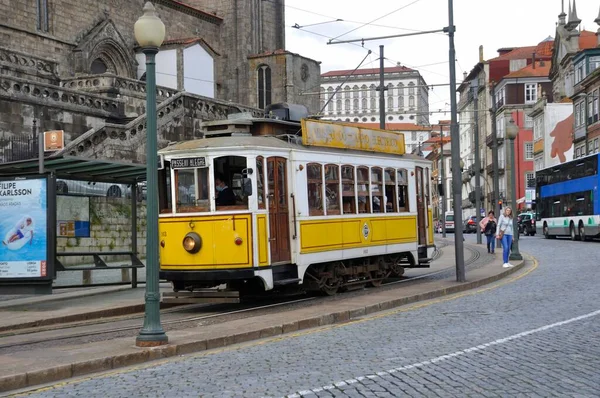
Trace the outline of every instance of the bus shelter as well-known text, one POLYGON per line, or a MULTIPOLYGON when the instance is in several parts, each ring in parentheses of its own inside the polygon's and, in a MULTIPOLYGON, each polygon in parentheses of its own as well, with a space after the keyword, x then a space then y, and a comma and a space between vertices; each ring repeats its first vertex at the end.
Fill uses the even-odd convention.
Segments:
POLYGON ((95 159, 87 159, 62 155, 44 158, 42 168, 39 159, 24 160, 4 163, 0 164, 0 246, 0 293, 5 294, 52 294, 52 284, 58 270, 80 270, 84 268, 71 267, 65 268, 57 257, 72 255, 89 256, 93 258, 94 268, 88 267, 84 269, 133 268, 132 287, 137 283, 136 269, 144 266, 137 257, 137 208, 138 184, 146 180, 146 165, 95 159), (76 221, 58 226, 57 221, 57 180, 69 180, 121 184, 131 188, 131 251, 121 253, 111 252, 101 253, 95 252, 57 253, 57 235, 63 235, 72 228, 77 228, 76 221), (120 267, 108 267, 102 259, 102 255, 131 255, 131 263, 120 267))

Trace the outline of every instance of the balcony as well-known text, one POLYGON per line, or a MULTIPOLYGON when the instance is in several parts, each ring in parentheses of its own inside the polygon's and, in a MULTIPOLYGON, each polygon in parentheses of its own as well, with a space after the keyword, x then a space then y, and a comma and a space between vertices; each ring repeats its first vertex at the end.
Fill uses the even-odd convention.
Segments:
MULTIPOLYGON (((491 148, 492 146, 493 148, 493 134, 490 134, 486 136, 486 145, 491 148)), ((497 139, 498 145, 502 145, 501 144, 504 140, 504 133, 503 131, 497 133, 497 139)))
MULTIPOLYGON (((498 165, 499 175, 503 175, 505 172, 506 165, 504 159, 499 159, 498 161, 498 165)), ((486 170, 487 174, 492 175, 493 173, 493 163, 486 165, 486 170)))

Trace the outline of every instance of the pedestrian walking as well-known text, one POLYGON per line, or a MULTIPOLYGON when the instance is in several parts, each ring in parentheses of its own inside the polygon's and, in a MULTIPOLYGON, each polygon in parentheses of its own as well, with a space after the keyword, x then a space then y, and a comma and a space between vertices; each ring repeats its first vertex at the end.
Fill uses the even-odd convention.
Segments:
POLYGON ((488 253, 494 254, 495 248, 495 243, 496 239, 495 236, 497 228, 497 220, 495 219, 495 215, 493 210, 488 212, 488 216, 484 218, 480 221, 480 231, 483 231, 484 235, 486 236, 488 253))
POLYGON ((513 215, 511 207, 505 207, 504 212, 500 217, 498 221, 498 228, 497 237, 501 240, 502 244, 503 254, 504 268, 509 268, 514 266, 509 263, 509 255, 512 243, 513 237, 513 215))

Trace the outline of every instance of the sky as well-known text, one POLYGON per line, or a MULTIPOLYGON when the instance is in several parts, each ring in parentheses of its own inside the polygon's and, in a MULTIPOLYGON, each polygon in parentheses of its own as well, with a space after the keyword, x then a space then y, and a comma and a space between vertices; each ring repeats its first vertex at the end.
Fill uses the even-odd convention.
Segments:
MULTIPOLYGON (((379 67, 379 46, 384 45, 385 66, 390 67, 400 63, 405 66, 418 69, 428 84, 449 84, 449 41, 447 33, 436 33, 380 40, 364 41, 364 49, 360 42, 352 44, 327 44, 330 39, 351 40, 442 29, 448 25, 448 0, 286 0, 286 49, 321 62, 321 73, 339 69, 355 69, 371 49, 372 53, 367 56, 361 67, 379 67)), ((507 47, 533 46, 550 36, 554 37, 558 15, 561 11, 561 0, 454 0, 454 13, 456 60, 456 79, 459 84, 463 79, 463 72, 470 72, 479 60, 479 46, 483 44, 484 60, 497 56, 497 49, 507 47)), ((441 86, 429 91, 430 110, 434 113, 430 117, 430 123, 449 118, 450 86, 441 86)), ((593 22, 598 15, 600 0, 576 0, 578 17, 582 20, 581 28, 595 32, 600 28, 593 22)), ((564 0, 567 15, 570 0, 564 0)))

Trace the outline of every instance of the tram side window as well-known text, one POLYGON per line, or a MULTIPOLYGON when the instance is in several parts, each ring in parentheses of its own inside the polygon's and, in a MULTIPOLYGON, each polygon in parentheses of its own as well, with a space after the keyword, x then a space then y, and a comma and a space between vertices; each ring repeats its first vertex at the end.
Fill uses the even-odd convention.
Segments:
POLYGON ((396 171, 393 169, 387 168, 389 169, 385 169, 385 205, 387 213, 393 213, 398 212, 398 202, 393 198, 397 198, 396 191, 396 171))
POLYGON ((358 203, 358 213, 369 213, 371 212, 369 196, 369 169, 366 167, 358 167, 357 172, 357 181, 358 203))
POLYGON ((399 169, 397 172, 398 201, 398 207, 400 212, 405 212, 409 211, 408 180, 408 173, 406 169, 399 169))
POLYGON ((430 205, 431 204, 430 199, 430 183, 429 168, 425 168, 425 203, 426 207, 430 205))
MULTIPOLYGON (((171 180, 171 175, 170 162, 165 161, 165 167, 161 170, 159 170, 159 175, 158 179, 159 183, 159 207, 161 213, 172 213, 172 203, 171 180)), ((140 199, 143 195, 143 189, 147 189, 146 185, 142 186, 138 185, 137 190, 137 194, 140 199)))
POLYGON ((257 181, 257 200, 259 209, 266 209, 265 193, 264 172, 264 158, 260 156, 256 158, 256 165, 257 171, 256 175, 257 181))
POLYGON ((309 163, 307 166, 307 190, 309 209, 309 215, 323 215, 323 200, 322 196, 323 186, 322 165, 315 163, 309 163))
POLYGON ((382 168, 372 168, 371 171, 372 200, 372 205, 373 213, 378 213, 383 212, 382 206, 384 206, 383 189, 382 168))
POLYGON ((176 208, 177 212, 206 212, 210 210, 209 199, 209 195, 208 168, 197 168, 195 169, 179 169, 175 171, 176 199, 176 208))
POLYGON ((252 193, 252 184, 248 176, 247 162, 245 157, 239 156, 225 156, 214 159, 215 179, 215 202, 217 211, 226 211, 244 209, 248 209, 248 198, 252 193))
POLYGON ((339 166, 330 164, 325 166, 326 199, 327 213, 329 215, 340 215, 340 202, 339 191, 340 187, 339 170, 339 166))
POLYGON ((356 203, 355 184, 354 167, 349 165, 343 165, 341 169, 342 171, 341 175, 342 179, 342 188, 343 214, 356 214, 356 203))

